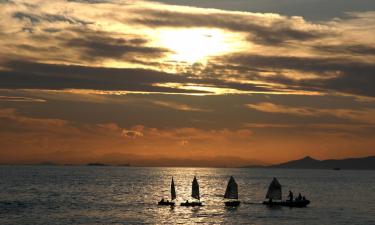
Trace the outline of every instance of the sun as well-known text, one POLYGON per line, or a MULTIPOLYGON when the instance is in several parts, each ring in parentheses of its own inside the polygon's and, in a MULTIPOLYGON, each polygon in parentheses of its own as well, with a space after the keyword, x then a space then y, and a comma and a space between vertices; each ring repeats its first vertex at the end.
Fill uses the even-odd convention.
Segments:
POLYGON ((159 42, 162 47, 169 49, 171 53, 168 57, 169 60, 180 62, 185 62, 191 64, 198 62, 203 63, 208 57, 213 56, 224 54, 234 49, 233 41, 233 37, 231 35, 225 34, 223 30, 218 29, 198 28, 187 28, 185 29, 164 29, 159 32, 159 42))

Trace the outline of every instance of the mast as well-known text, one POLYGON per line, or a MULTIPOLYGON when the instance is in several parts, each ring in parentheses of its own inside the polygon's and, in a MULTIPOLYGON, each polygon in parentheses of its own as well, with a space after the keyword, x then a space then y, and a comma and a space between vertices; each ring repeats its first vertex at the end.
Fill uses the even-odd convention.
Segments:
POLYGON ((231 176, 226 189, 224 196, 224 198, 229 199, 238 199, 238 186, 236 182, 233 177, 234 176, 231 176))
POLYGON ((176 198, 176 192, 173 178, 172 176, 171 187, 171 200, 177 199, 176 198))
POLYGON ((195 176, 194 177, 192 184, 192 194, 191 196, 196 199, 200 200, 199 185, 197 180, 195 176))

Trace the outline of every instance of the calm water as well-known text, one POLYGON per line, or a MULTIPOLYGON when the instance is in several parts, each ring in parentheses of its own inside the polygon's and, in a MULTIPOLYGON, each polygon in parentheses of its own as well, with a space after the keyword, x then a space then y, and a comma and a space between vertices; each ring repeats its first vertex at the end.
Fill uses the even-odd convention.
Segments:
POLYGON ((186 168, 148 168, 104 167, 31 167, 0 167, 0 224, 162 224, 166 223, 177 224, 193 224, 197 223, 208 224, 324 224, 375 224, 375 172, 369 171, 290 170, 236 169, 186 168), (277 176, 284 189, 284 197, 289 189, 305 194, 313 203, 307 208, 268 208, 258 203, 263 200, 267 187, 273 176, 277 176), (202 200, 206 206, 200 208, 166 207, 159 207, 155 204, 163 196, 169 196, 170 177, 174 176, 179 202, 187 199, 190 195, 191 181, 196 174, 201 187, 202 200), (222 196, 226 187, 226 183, 230 175, 234 175, 239 186, 240 196, 242 203, 238 209, 226 209, 223 205, 222 196))

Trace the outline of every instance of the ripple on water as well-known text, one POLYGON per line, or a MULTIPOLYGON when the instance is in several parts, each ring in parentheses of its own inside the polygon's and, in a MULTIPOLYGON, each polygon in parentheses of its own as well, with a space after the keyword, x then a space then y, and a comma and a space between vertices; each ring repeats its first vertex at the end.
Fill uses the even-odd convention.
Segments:
POLYGON ((0 185, 0 224, 187 224, 279 224, 350 224, 373 225, 375 216, 374 194, 375 186, 374 180, 375 176, 374 172, 368 171, 344 171, 336 172, 317 170, 231 169, 187 168, 161 168, 91 167, 0 167, 0 174, 2 181, 0 185), (260 204, 263 199, 269 183, 274 176, 278 177, 286 193, 288 189, 305 194, 313 201, 309 208, 301 209, 279 208, 270 208, 260 204), (222 197, 230 175, 234 176, 239 186, 239 192, 242 203, 239 208, 225 208, 222 197), (200 208, 187 208, 178 206, 180 202, 190 199, 192 177, 196 175, 201 186, 202 200, 205 206, 200 208), (169 196, 170 178, 174 177, 178 197, 176 208, 160 207, 155 204, 160 198, 169 196))

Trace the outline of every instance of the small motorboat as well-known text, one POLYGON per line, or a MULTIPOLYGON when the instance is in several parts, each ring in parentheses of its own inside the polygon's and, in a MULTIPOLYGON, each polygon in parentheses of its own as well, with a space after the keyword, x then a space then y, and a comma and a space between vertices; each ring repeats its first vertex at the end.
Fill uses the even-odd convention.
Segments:
POLYGON ((180 204, 181 206, 192 207, 199 206, 203 206, 201 202, 191 202, 187 201, 185 202, 184 202, 180 204))
POLYGON ((230 207, 236 207, 240 205, 240 201, 238 199, 238 186, 236 182, 233 177, 234 176, 231 176, 228 183, 224 196, 225 199, 231 199, 228 201, 224 202, 225 206, 230 207))
POLYGON ((310 201, 308 200, 298 200, 294 201, 288 201, 274 202, 264 201, 263 203, 264 205, 273 206, 279 206, 294 207, 301 208, 305 207, 310 204, 310 201))
POLYGON ((166 201, 163 199, 157 203, 159 204, 157 205, 162 206, 175 206, 175 203, 171 201, 166 200, 166 201))
POLYGON ((198 206, 202 206, 204 205, 200 202, 200 198, 199 185, 197 180, 195 176, 192 183, 192 193, 191 197, 198 200, 198 202, 189 202, 187 199, 187 201, 180 204, 181 206, 192 207, 198 206))
POLYGON ((171 201, 162 199, 158 202, 158 205, 163 206, 175 206, 175 203, 172 201, 176 199, 176 192, 173 178, 172 176, 171 187, 171 201))
POLYGON ((282 186, 275 177, 270 184, 266 195, 266 199, 268 199, 268 201, 264 201, 263 204, 269 206, 277 206, 296 207, 305 207, 310 204, 310 201, 304 198, 303 199, 282 201, 282 186))

